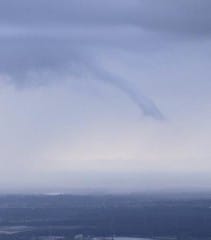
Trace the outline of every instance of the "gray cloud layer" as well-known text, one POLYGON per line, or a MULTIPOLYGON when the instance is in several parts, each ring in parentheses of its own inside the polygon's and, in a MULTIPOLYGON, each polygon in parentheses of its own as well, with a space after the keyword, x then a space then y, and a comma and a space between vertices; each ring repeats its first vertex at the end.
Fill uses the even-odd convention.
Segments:
POLYGON ((101 0, 70 0, 51 0, 53 1, 45 0, 21 0, 17 1, 9 0, 2 0, 0 6, 0 22, 7 24, 21 24, 28 25, 32 24, 39 25, 53 25, 57 24, 61 25, 78 24, 130 24, 137 25, 144 28, 148 28, 155 31, 166 31, 182 33, 206 34, 210 34, 211 30, 210 24, 211 18, 210 14, 211 6, 211 2, 207 0, 200 1, 196 0, 181 0, 175 1, 161 0, 157 1, 149 0, 118 0, 114 1, 110 0, 105 1, 101 0))
MULTIPOLYGON (((92 0, 88 1, 84 0, 36 0, 22 0, 18 1, 6 0, 2 0, 0 4, 0 48, 1 52, 0 61, 1 61, 0 70, 2 74, 9 75, 14 83, 19 86, 31 84, 31 80, 28 74, 44 71, 68 71, 72 73, 75 71, 80 72, 86 68, 101 81, 108 83, 126 94, 142 111, 146 115, 161 119, 162 115, 160 111, 152 101, 146 97, 136 93, 130 84, 105 70, 93 60, 92 48, 97 46, 105 51, 111 46, 126 46, 132 50, 139 45, 144 43, 141 37, 141 31, 174 33, 176 35, 199 36, 211 34, 211 18, 210 14, 211 8, 211 2, 207 0, 200 2, 196 0, 176 1, 161 0, 156 2, 152 0, 121 0, 114 1, 92 0), (133 33, 135 28, 136 34, 133 33)), ((46 82, 50 81, 46 78, 46 82)), ((37 79, 39 85, 39 79, 37 79)))

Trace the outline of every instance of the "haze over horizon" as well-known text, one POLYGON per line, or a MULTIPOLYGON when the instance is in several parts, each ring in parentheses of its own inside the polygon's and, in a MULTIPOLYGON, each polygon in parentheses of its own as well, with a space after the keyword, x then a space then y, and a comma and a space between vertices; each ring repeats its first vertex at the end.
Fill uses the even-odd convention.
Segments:
POLYGON ((211 179, 210 175, 211 167, 211 93, 211 66, 211 1, 185 0, 170 1, 166 0, 50 0, 1 0, 0 5, 0 162, 0 192, 56 192, 72 190, 88 189, 116 192, 140 192, 148 190, 173 190, 177 189, 210 190, 211 179))

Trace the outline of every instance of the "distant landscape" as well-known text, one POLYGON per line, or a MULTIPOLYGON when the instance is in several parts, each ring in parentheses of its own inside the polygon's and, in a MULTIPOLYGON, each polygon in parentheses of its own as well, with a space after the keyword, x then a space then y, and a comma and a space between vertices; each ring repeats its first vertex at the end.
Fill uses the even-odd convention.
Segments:
POLYGON ((138 195, 133 194, 129 195, 55 195, 51 196, 47 195, 9 195, 0 197, 0 239, 41 239, 56 239, 60 238, 65 239, 85 238, 121 236, 160 239, 211 239, 211 195, 208 194, 203 196, 191 194, 176 194, 172 195, 162 194, 140 194, 138 195))

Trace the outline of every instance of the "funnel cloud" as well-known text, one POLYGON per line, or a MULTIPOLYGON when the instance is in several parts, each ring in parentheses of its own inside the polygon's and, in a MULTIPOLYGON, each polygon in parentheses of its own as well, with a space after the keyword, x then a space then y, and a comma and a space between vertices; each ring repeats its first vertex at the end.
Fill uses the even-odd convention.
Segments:
POLYGON ((151 117, 158 120, 163 120, 164 116, 163 115, 154 102, 137 91, 135 91, 133 87, 128 84, 117 76, 96 65, 92 64, 85 64, 88 68, 98 79, 102 81, 106 84, 108 84, 117 89, 130 99, 141 111, 145 116, 151 117))

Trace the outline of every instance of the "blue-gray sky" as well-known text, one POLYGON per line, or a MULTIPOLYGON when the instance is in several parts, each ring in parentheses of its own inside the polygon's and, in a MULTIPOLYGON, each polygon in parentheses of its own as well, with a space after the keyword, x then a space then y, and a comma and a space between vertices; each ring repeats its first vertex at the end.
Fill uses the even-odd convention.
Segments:
POLYGON ((105 189, 115 191, 139 191, 148 189, 207 188, 211 183, 208 173, 211 169, 211 127, 210 123, 211 115, 211 14, 211 2, 207 0, 179 0, 175 1, 163 0, 35 0, 1 0, 0 5, 0 145, 0 191, 23 191, 23 189, 42 191, 59 191, 75 189, 105 189))

